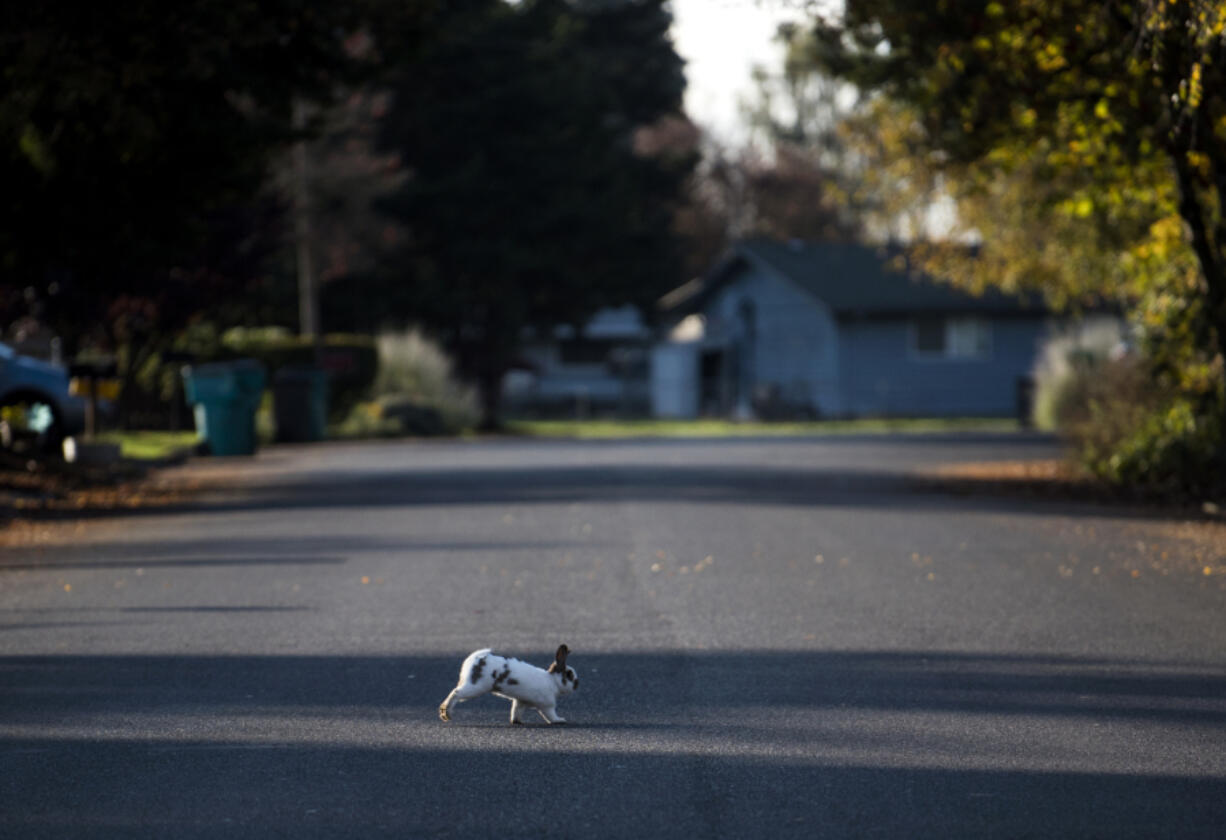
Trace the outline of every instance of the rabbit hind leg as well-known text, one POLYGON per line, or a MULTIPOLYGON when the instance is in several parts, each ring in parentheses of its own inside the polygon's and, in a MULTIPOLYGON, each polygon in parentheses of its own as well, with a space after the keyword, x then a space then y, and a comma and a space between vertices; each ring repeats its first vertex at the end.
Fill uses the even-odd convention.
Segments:
POLYGON ((439 707, 438 712, 440 719, 445 722, 449 722, 451 719, 450 712, 457 699, 457 691, 453 690, 439 707))
POLYGON ((462 703, 466 700, 470 700, 483 692, 475 692, 466 689, 472 689, 471 685, 456 685, 456 687, 451 689, 451 693, 447 695, 447 699, 442 702, 439 706, 439 719, 446 721, 451 720, 451 709, 458 703, 462 703))
POLYGON ((442 721, 451 721, 450 713, 455 703, 471 699, 487 692, 488 688, 484 686, 475 686, 467 683, 456 686, 439 707, 439 716, 442 721))

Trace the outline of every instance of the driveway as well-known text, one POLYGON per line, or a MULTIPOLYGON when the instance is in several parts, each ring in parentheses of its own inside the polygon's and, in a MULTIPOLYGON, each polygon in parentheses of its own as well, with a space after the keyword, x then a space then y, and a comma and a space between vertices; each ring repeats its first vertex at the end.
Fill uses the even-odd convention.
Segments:
POLYGON ((195 462, 177 476, 215 487, 193 507, 48 526, 34 543, 0 553, 0 837, 956 837, 1221 837, 1226 815, 1226 541, 1222 527, 1129 510, 973 493, 943 494, 909 480, 914 472, 950 462, 1049 457, 1052 444, 1039 437, 989 435, 708 441, 379 443, 273 448, 248 461, 195 462), (545 665, 560 642, 569 644, 582 687, 559 707, 567 726, 508 726, 509 703, 489 696, 457 706, 448 725, 436 713, 468 651, 487 646, 545 665))

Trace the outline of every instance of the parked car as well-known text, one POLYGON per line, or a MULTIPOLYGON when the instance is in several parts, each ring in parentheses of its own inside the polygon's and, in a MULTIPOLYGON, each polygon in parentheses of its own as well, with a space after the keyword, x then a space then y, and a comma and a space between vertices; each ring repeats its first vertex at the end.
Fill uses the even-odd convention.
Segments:
POLYGON ((86 401, 70 393, 70 376, 64 367, 19 353, 7 344, 0 343, 0 443, 7 449, 49 452, 58 451, 64 438, 81 432, 85 424, 86 401))

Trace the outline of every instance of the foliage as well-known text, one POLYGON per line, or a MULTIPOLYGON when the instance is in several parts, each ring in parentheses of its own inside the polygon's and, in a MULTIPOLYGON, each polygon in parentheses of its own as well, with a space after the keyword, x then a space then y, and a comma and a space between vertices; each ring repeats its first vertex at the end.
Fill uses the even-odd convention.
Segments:
MULTIPOLYGON (((975 260, 946 248, 944 265, 966 284, 1040 289, 1059 303, 1138 298, 1152 281, 1173 283, 1196 258, 1183 239, 1172 127, 1187 114, 1177 95, 1173 105, 1144 50, 1151 28, 1127 4, 1027 0, 1017 4, 941 4, 941 13, 930 15, 901 2, 850 2, 847 21, 841 26, 819 26, 814 61, 881 94, 862 125, 878 132, 871 155, 892 167, 877 184, 879 193, 901 186, 904 202, 944 190, 959 203, 958 233, 977 233, 981 246, 975 260), (1148 258, 1174 259, 1177 267, 1155 278, 1148 258)), ((1199 142, 1220 146, 1210 133, 1199 142)))
POLYGON ((1148 488, 1170 495, 1194 499, 1222 498, 1226 488, 1223 478, 1226 462, 1221 443, 1225 432, 1222 404, 1200 405, 1184 396, 1178 396, 1149 415, 1126 437, 1115 446, 1105 460, 1094 464, 1098 473, 1117 485, 1148 488))
POLYGON ((864 193, 850 189, 859 178, 857 157, 837 129, 855 104, 851 88, 814 72, 809 56, 813 35, 798 25, 781 25, 775 39, 782 51, 782 69, 777 73, 760 66, 754 69, 755 97, 743 106, 754 137, 741 149, 728 149, 710 138, 702 138, 703 155, 687 185, 685 199, 677 215, 675 229, 685 244, 687 278, 705 272, 735 240, 760 236, 779 240, 844 241, 860 238, 860 211, 853 201, 864 193))
MULTIPOLYGON (((1136 435, 1157 434, 1165 441, 1189 435, 1182 445, 1153 444, 1166 453, 1196 448, 1207 424, 1170 421, 1172 417, 1206 418, 1221 407, 1222 355, 1226 335, 1226 4, 1201 0, 1095 3, 1088 0, 1021 0, 1017 2, 943 2, 923 8, 897 0, 849 0, 844 18, 817 23, 811 61, 816 66, 875 94, 871 109, 848 127, 871 161, 867 188, 896 220, 901 209, 916 210, 898 231, 915 238, 932 232, 932 197, 948 196, 957 209, 944 241, 919 243, 914 251, 930 271, 972 289, 1038 290, 1057 306, 1119 306, 1138 325, 1151 383, 1171 395, 1165 409, 1137 420, 1136 435)), ((1110 470, 1123 481, 1145 477, 1136 470, 1110 470)), ((1165 459, 1124 457, 1125 462, 1157 465, 1165 459)), ((1105 436, 1124 445, 1122 433, 1105 436)))
POLYGON ((687 200, 678 219, 678 231, 691 249, 690 274, 706 271, 733 240, 760 236, 778 240, 803 239, 809 241, 851 241, 858 237, 857 222, 843 202, 843 194, 836 180, 815 156, 800 145, 779 142, 768 156, 751 149, 730 153, 717 147, 710 148, 688 187, 687 200))
POLYGON ((379 62, 355 49, 354 34, 377 25, 385 50, 410 49, 422 11, 432 0, 399 3, 371 0, 343 4, 290 0, 238 5, 189 0, 169 8, 146 0, 88 7, 52 0, 45 3, 7 4, 0 20, 0 183, 0 322, 33 313, 64 338, 68 355, 97 344, 119 356, 125 413, 143 388, 137 381, 182 330, 198 318, 230 324, 253 317, 253 288, 282 293, 270 280, 284 237, 285 202, 270 179, 271 164, 295 141, 317 128, 294 125, 294 102, 330 103, 343 86, 368 74, 379 62))
POLYGON ((643 129, 680 110, 684 78, 668 37, 669 15, 662 0, 620 4, 564 2, 560 0, 472 0, 450 6, 420 56, 403 66, 392 82, 396 97, 385 121, 383 142, 400 156, 411 177, 383 209, 408 228, 410 240, 399 273, 383 282, 401 286, 404 309, 383 316, 424 323, 444 339, 462 374, 479 384, 485 425, 497 424, 501 377, 514 358, 525 327, 583 322, 602 304, 648 303, 679 281, 670 230, 678 193, 692 162, 691 154, 650 154, 639 142, 643 129))
POLYGON ((1113 319, 1104 319, 1076 326, 1048 338, 1042 345, 1034 373, 1035 388, 1032 421, 1036 428, 1047 431, 1055 431, 1068 426, 1072 416, 1085 402, 1086 381, 1095 377, 1098 369, 1120 355, 1126 344, 1121 325, 1113 319))
POLYGON ((1194 499, 1219 498, 1226 492, 1226 454, 1222 450, 1223 414, 1220 394, 1200 400, 1170 388, 1157 387, 1141 360, 1134 358, 1085 361, 1076 372, 1061 418, 1062 429, 1073 440, 1081 463, 1093 474, 1115 485, 1169 497, 1194 499))
POLYGON ((718 419, 680 420, 514 420, 507 424, 510 432, 529 436, 589 439, 606 439, 672 437, 724 438, 747 437, 783 437, 843 434, 946 434, 957 431, 992 432, 1014 431, 1018 428, 1016 420, 995 418, 873 418, 864 420, 784 422, 742 422, 718 419))
MULTIPOLYGON (((371 312, 373 299, 347 293, 346 285, 358 278, 374 277, 380 265, 396 258, 397 247, 402 245, 403 229, 376 209, 379 202, 402 187, 406 174, 396 154, 376 150, 380 119, 386 112, 391 96, 377 76, 359 87, 346 90, 335 106, 319 112, 314 122, 319 127, 318 135, 303 144, 303 171, 292 165, 297 158, 285 157, 276 177, 285 195, 305 186, 306 216, 310 231, 308 245, 321 295, 331 298, 321 308, 324 330, 351 330, 371 312), (355 311, 336 313, 326 304, 349 305, 355 311)), ((296 302, 296 287, 285 296, 296 302)), ((364 331, 372 332, 380 326, 377 322, 364 331)))
POLYGON ((379 370, 371 394, 382 407, 384 416, 395 414, 398 407, 414 406, 435 412, 439 420, 439 430, 452 434, 474 427, 480 418, 476 396, 471 388, 456 381, 452 362, 437 343, 431 340, 418 328, 405 331, 381 333, 376 340, 379 358, 379 370))
POLYGON ((378 358, 374 341, 365 335, 327 334, 318 348, 313 340, 296 335, 281 327, 217 329, 215 324, 200 322, 180 334, 166 351, 149 355, 133 375, 133 402, 138 409, 131 419, 139 421, 135 427, 147 429, 164 425, 167 408, 174 411, 173 402, 181 399, 182 367, 185 359, 194 365, 254 358, 264 366, 269 387, 273 387, 278 369, 320 366, 328 373, 328 414, 333 421, 344 417, 367 395, 377 374, 378 358), (174 360, 167 361, 168 352, 174 360))
POLYGON ((377 376, 379 361, 374 341, 364 335, 327 334, 318 348, 312 338, 295 335, 281 328, 251 329, 236 328, 223 333, 215 359, 253 358, 261 362, 269 373, 269 383, 275 382, 276 371, 286 368, 320 366, 328 373, 328 412, 331 419, 343 418, 366 396, 377 376))
POLYGON ((815 47, 814 32, 794 22, 780 25, 774 38, 783 53, 777 73, 760 66, 753 71, 757 97, 745 107, 750 126, 767 143, 766 165, 752 168, 747 183, 755 213, 754 234, 780 239, 849 240, 863 237, 862 222, 869 209, 858 204, 870 194, 856 188, 864 178, 864 157, 841 130, 841 126, 862 107, 857 89, 814 69, 811 55, 815 47))
POLYGON ((0 92, 0 179, 7 185, 0 200, 0 261, 8 282, 40 289, 64 310, 59 329, 74 339, 85 320, 71 304, 93 306, 121 297, 153 299, 176 271, 192 275, 215 268, 200 251, 217 237, 219 217, 251 204, 264 181, 271 156, 293 137, 289 110, 294 97, 325 97, 348 64, 337 29, 350 22, 350 12, 331 12, 328 5, 282 1, 221 6, 201 0, 177 4, 173 10, 145 1, 87 7, 51 0, 43 4, 8 4, 0 31, 0 54, 5 56, 0 92))

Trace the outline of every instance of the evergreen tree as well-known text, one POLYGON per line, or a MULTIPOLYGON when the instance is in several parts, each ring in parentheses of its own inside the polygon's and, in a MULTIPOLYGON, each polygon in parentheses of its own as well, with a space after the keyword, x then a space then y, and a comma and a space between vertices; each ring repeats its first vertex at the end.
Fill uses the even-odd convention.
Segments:
POLYGON ((98 326, 113 309, 125 317, 135 310, 166 323, 172 314, 193 311, 223 301, 256 271, 254 255, 267 250, 252 238, 276 233, 268 227, 276 202, 262 194, 271 160, 295 136, 289 115, 294 97, 326 99, 352 66, 339 33, 360 23, 356 7, 282 0, 238 5, 192 0, 168 6, 146 0, 89 6, 51 0, 7 5, 0 20, 0 184, 0 284, 41 300, 54 327, 73 345, 82 332, 98 326))
POLYGON ((461 372, 479 385, 485 426, 498 424, 501 378, 513 361, 526 328, 581 323, 603 304, 648 303, 679 280, 671 221, 682 183, 693 162, 689 153, 648 153, 640 140, 646 127, 680 110, 684 79, 667 34, 671 19, 663 0, 611 3, 569 3, 562 0, 473 0, 449 6, 428 45, 395 76, 395 99, 384 125, 384 145, 398 152, 409 177, 383 208, 407 227, 409 243, 399 271, 379 284, 402 309, 384 315, 419 321, 439 333, 456 356, 461 372))

